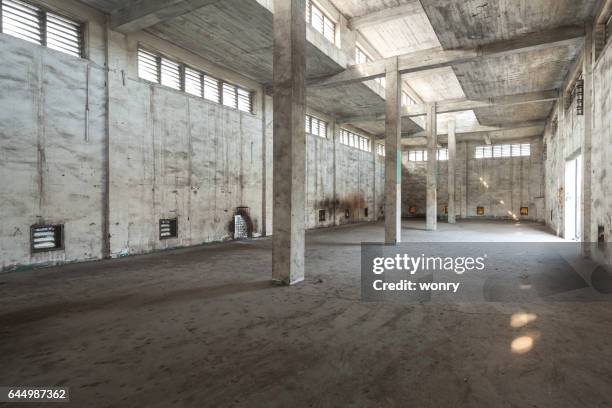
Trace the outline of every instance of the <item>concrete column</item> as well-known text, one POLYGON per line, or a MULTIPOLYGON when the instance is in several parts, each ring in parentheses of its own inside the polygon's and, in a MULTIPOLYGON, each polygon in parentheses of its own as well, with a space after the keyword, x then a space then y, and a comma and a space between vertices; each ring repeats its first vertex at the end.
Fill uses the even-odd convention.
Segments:
POLYGON ((389 64, 386 69, 386 95, 385 108, 386 112, 385 123, 385 186, 384 190, 385 198, 385 243, 391 244, 401 242, 401 109, 401 77, 397 69, 397 58, 394 62, 389 64))
POLYGON ((455 191, 456 156, 456 123, 454 119, 448 121, 448 163, 447 161, 448 175, 448 223, 452 224, 456 223, 455 191))
MULTIPOLYGON (((556 235, 560 237, 565 235, 565 222, 564 224, 565 217, 563 205, 559 201, 565 202, 565 196, 559 197, 559 192, 561 187, 565 186, 565 162, 564 160, 560 169, 560 178, 555 193, 554 202, 557 214, 556 215, 556 235)), ((563 92, 557 102, 557 118, 558 122, 557 127, 558 128, 557 135, 552 137, 557 137, 561 146, 563 146, 562 154, 565 161, 567 153, 565 147, 566 143, 565 138, 565 97, 563 92)))
MULTIPOLYGON (((593 31, 591 26, 587 24, 586 31, 583 64, 584 96, 584 137, 582 141, 581 151, 583 167, 582 172, 582 206, 581 239, 584 242, 590 242, 595 241, 591 235, 591 201, 592 197, 591 193, 592 175, 592 142, 593 110, 593 77, 592 73, 593 63, 593 52, 592 48, 593 38, 593 31)), ((589 252, 587 247, 585 252, 589 252)))
POLYGON ((370 141, 372 150, 372 202, 373 204, 368 217, 368 220, 376 221, 377 207, 378 204, 376 194, 377 182, 376 184, 377 166, 377 146, 375 137, 370 137, 370 141))
POLYGON ((306 31, 305 24, 305 0, 274 0, 274 35, 273 68, 274 95, 273 102, 273 238, 272 269, 273 281, 288 285, 300 282, 304 279, 305 225, 304 217, 305 207, 305 46, 306 31))
POLYGON ((130 97, 126 81, 128 66, 128 46, 126 36, 110 29, 110 21, 107 21, 106 34, 107 86, 107 144, 105 154, 105 159, 107 166, 107 173, 105 197, 105 225, 104 232, 106 241, 104 251, 104 257, 117 257, 129 254, 129 238, 128 229, 130 221, 128 204, 129 200, 129 186, 128 147, 125 141, 125 135, 130 133, 129 127, 131 110, 126 108, 130 105, 130 97))
POLYGON ((427 150, 428 154, 427 167, 426 192, 426 229, 432 231, 437 230, 437 143, 437 114, 436 103, 428 104, 427 121, 427 150))

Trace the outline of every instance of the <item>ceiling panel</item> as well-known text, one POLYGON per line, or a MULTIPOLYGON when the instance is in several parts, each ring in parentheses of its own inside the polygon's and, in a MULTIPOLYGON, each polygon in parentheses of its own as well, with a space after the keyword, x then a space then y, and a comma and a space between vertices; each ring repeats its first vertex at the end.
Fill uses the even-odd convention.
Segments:
POLYGON ((598 0, 420 0, 439 39, 442 46, 446 49, 475 46, 496 41, 510 39, 517 36, 567 25, 580 25, 593 13, 598 0))

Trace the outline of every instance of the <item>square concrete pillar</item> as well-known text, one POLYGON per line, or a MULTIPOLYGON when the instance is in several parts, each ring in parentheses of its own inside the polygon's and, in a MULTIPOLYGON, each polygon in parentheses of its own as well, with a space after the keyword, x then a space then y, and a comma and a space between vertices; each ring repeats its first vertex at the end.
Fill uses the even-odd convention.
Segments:
POLYGON ((448 174, 448 223, 452 224, 456 223, 455 187, 456 161, 456 124, 455 119, 448 120, 448 160, 447 164, 448 174))
MULTIPOLYGON (((582 172, 582 190, 581 194, 582 198, 581 209, 582 218, 581 223, 581 241, 587 243, 596 241, 592 235, 591 215, 592 209, 592 193, 591 189, 592 181, 592 137, 593 115, 593 51, 592 47, 593 39, 593 27, 587 24, 586 29, 584 53, 583 63, 584 109, 584 135, 581 146, 582 162, 583 167, 582 172)), ((589 255, 590 246, 586 245, 583 248, 583 255, 589 255)))
POLYGON ((273 102, 273 236, 272 273, 274 282, 287 285, 298 283, 304 279, 305 227, 304 215, 305 209, 305 48, 306 44, 305 7, 305 0, 274 0, 274 35, 273 68, 274 95, 273 102))
POLYGON ((428 154, 427 163, 426 192, 426 229, 432 231, 437 229, 437 143, 437 112, 436 103, 428 104, 427 117, 427 150, 428 154))
POLYGON ((385 243, 392 244, 401 242, 401 79, 397 67, 397 59, 387 65, 386 72, 386 85, 385 90, 386 94, 385 109, 386 113, 385 122, 385 184, 384 188, 385 200, 385 243))

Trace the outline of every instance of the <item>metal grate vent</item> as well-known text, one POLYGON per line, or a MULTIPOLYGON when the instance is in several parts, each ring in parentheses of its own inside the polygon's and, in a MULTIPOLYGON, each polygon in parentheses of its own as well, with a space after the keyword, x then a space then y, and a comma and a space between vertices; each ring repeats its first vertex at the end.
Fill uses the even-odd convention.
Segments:
POLYGON ((177 218, 173 219, 159 219, 159 225, 160 239, 166 239, 173 238, 177 237, 177 231, 178 233, 177 224, 177 218))
POLYGON ((577 82, 575 91, 576 93, 576 113, 579 117, 580 116, 584 115, 584 81, 585 80, 581 79, 577 82))
POLYGON ((43 252, 63 249, 63 225, 35 225, 31 227, 31 235, 30 239, 32 252, 43 252))
POLYGON ((242 215, 238 214, 234 215, 234 239, 247 239, 248 237, 248 227, 247 223, 245 219, 242 215))
POLYGON ((9 35, 77 57, 82 57, 83 51, 82 24, 48 11, 40 7, 18 0, 1 0, 0 16, 0 32, 9 35))

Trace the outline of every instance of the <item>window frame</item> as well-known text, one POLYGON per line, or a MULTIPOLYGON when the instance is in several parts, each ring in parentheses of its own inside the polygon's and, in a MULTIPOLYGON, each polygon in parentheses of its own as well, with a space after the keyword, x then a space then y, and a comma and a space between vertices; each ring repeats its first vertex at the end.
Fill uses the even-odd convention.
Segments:
POLYGON ((354 148, 367 153, 372 153, 372 142, 370 138, 353 132, 349 130, 344 128, 340 128, 340 143, 348 147, 354 148))
MULTIPOLYGON (((4 8, 6 0, 0 0, 0 33, 24 41, 55 51, 74 58, 84 59, 88 59, 87 23, 81 19, 63 11, 40 4, 22 0, 7 0, 9 1, 18 5, 22 4, 36 12, 40 41, 39 43, 10 33, 5 33, 4 20, 4 8), (59 20, 66 20, 66 23, 76 26, 77 32, 76 38, 78 41, 78 55, 74 55, 70 50, 63 50, 58 47, 49 46, 49 29, 48 18, 49 14, 59 20)), ((15 8, 9 4, 8 7, 15 8)))
POLYGON ((186 64, 161 52, 155 51, 151 48, 139 43, 137 53, 137 74, 139 79, 148 83, 157 85, 195 97, 220 105, 226 108, 237 110, 239 112, 255 115, 254 110, 254 91, 242 86, 227 82, 189 64, 186 64), (172 63, 178 65, 180 85, 178 89, 162 82, 162 69, 164 60, 172 63), (141 52, 153 57, 156 63, 155 81, 141 76, 141 52), (186 90, 187 84, 186 74, 187 70, 192 72, 191 77, 196 76, 193 74, 198 74, 200 92, 200 96, 186 90), (240 91, 246 92, 249 96, 248 103, 249 110, 240 109, 240 91), (225 97, 226 90, 234 95, 233 104, 226 104, 225 97))
POLYGON ((499 159, 522 158, 527 158, 531 157, 531 143, 498 143, 500 144, 482 145, 475 146, 474 151, 474 159, 499 159))
POLYGON ((317 117, 312 115, 306 114, 305 117, 305 132, 310 135, 317 136, 323 139, 328 139, 329 131, 329 124, 328 122, 317 117), (313 132, 313 123, 317 122, 316 123, 317 133, 313 132), (321 125, 324 125, 324 135, 320 135, 321 129, 321 125))
POLYGON ((306 0, 306 8, 305 12, 306 16, 306 23, 311 26, 314 30, 318 32, 334 45, 337 45, 336 37, 337 33, 337 29, 338 25, 336 20, 332 18, 326 10, 322 6, 317 3, 310 0, 306 0), (313 7, 321 14, 321 28, 319 31, 318 25, 313 24, 313 7), (332 31, 331 38, 325 34, 326 20, 331 26, 332 31))

